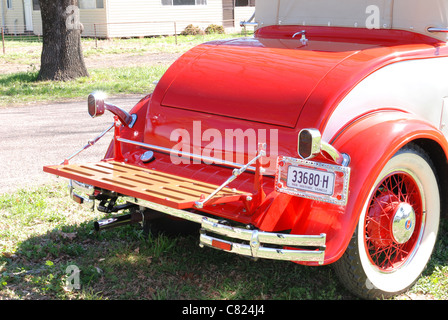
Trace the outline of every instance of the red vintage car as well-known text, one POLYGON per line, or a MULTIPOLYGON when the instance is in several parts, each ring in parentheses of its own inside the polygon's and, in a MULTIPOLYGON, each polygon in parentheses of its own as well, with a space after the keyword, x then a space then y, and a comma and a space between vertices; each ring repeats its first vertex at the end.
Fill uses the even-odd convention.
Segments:
POLYGON ((80 203, 97 201, 100 212, 112 213, 127 209, 130 213, 95 223, 98 230, 141 221, 148 229, 162 219, 183 219, 200 225, 200 245, 254 258, 286 260, 310 266, 333 264, 343 284, 355 294, 363 298, 391 297, 410 288, 420 276, 431 256, 437 237, 441 212, 446 212, 448 158, 448 93, 447 0, 344 1, 318 0, 257 0, 255 17, 256 31, 253 37, 204 43, 188 51, 171 66, 157 84, 154 92, 145 97, 129 112, 109 103, 97 92, 88 97, 88 113, 94 118, 109 110, 114 116, 114 138, 103 159, 95 163, 82 164, 70 163, 68 158, 62 165, 45 166, 44 171, 69 179, 73 199, 80 203))

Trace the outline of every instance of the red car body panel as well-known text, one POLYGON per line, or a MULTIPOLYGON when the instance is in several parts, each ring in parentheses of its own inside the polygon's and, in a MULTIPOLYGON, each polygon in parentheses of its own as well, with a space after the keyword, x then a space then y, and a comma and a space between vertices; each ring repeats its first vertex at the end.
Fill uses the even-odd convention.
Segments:
MULTIPOLYGON (((302 128, 316 128, 325 133, 327 123, 338 104, 362 80, 377 70, 395 62, 413 59, 423 59, 448 56, 447 46, 435 39, 405 31, 391 30, 371 30, 347 28, 280 26, 259 28, 253 39, 210 42, 196 47, 185 54, 171 66, 159 82, 154 92, 139 103, 132 111, 139 119, 132 129, 121 127, 119 137, 170 148, 183 143, 172 138, 172 131, 182 129, 193 137, 184 143, 185 148, 201 153, 211 142, 202 136, 207 129, 217 129, 225 138, 225 130, 265 130, 267 140, 275 134, 279 144, 268 144, 267 157, 271 166, 279 155, 297 158, 297 136, 302 128), (307 46, 301 46, 299 39, 292 39, 292 35, 299 30, 305 29, 309 38, 314 40, 307 46)), ((331 144, 340 151, 349 155, 351 168, 350 189, 347 205, 335 205, 276 192, 272 170, 262 179, 263 190, 266 195, 257 207, 243 213, 241 209, 246 204, 237 202, 217 207, 205 207, 201 211, 250 225, 267 232, 290 230, 292 234, 308 235, 326 233, 327 240, 324 264, 332 263, 342 255, 354 232, 360 212, 378 173, 384 165, 401 146, 414 139, 428 139, 438 142, 448 155, 446 140, 437 128, 411 114, 378 106, 374 113, 354 114, 351 122, 331 133, 331 144), (378 132, 387 137, 387 142, 379 144, 377 138, 378 132)), ((140 159, 143 149, 122 143, 122 156, 130 163, 179 176, 219 185, 233 173, 231 169, 213 165, 192 163, 186 164, 173 164, 169 155, 157 153, 155 161, 145 165, 140 159)), ((245 173, 229 186, 248 193, 257 193, 253 174, 245 173)), ((230 157, 244 159, 245 164, 256 152, 239 146, 237 141, 233 141, 230 157)), ((226 141, 221 141, 214 150, 215 154, 226 155, 226 141)), ((114 159, 113 143, 105 158, 114 159)))
MULTIPOLYGON (((210 128, 226 129, 230 128, 279 129, 280 139, 296 139, 295 133, 302 128, 318 128, 324 132, 326 122, 338 104, 356 84, 373 72, 389 64, 409 59, 440 57, 448 54, 446 46, 435 39, 405 31, 360 30, 346 28, 306 27, 307 34, 315 41, 303 48, 291 36, 298 28, 293 26, 273 26, 259 29, 254 39, 236 40, 208 43, 192 49, 171 66, 154 91, 148 112, 148 119, 144 141, 169 147, 174 145, 168 137, 174 128, 184 128, 192 133, 192 121, 201 121, 203 130, 210 128), (261 68, 264 64, 270 68, 261 68)), ((279 146, 282 154, 296 156, 295 143, 284 143, 279 146)))

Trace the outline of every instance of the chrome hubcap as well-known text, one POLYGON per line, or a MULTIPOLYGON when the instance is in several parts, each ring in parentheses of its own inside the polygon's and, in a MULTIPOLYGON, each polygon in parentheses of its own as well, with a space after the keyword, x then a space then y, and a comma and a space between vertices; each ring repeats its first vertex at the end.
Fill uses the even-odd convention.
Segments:
POLYGON ((416 218, 415 212, 413 208, 410 204, 406 203, 401 203, 396 209, 393 217, 392 224, 392 234, 396 242, 400 244, 406 243, 411 237, 413 233, 415 228, 416 218))

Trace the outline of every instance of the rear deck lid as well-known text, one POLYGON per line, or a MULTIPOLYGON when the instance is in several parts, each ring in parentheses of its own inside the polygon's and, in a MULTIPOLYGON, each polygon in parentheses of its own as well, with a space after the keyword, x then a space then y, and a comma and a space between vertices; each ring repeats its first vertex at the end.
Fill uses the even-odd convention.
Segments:
POLYGON ((239 39, 223 42, 203 44, 209 48, 181 69, 167 89, 161 102, 161 106, 189 110, 204 113, 294 128, 304 105, 312 91, 328 72, 359 49, 355 44, 333 43, 318 41, 310 42, 308 46, 302 46, 299 39, 269 39, 254 38, 250 39, 239 39))

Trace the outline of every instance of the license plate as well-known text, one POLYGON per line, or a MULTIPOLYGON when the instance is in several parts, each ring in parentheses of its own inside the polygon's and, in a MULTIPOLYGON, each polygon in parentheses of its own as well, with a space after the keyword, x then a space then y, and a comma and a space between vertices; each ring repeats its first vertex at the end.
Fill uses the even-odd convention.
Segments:
POLYGON ((325 171, 309 169, 302 167, 292 166, 292 165, 288 167, 287 182, 287 187, 298 189, 298 190, 309 191, 317 193, 331 196, 334 192, 335 178, 335 174, 331 172, 325 172, 325 171))
POLYGON ((279 192, 310 199, 341 205, 345 205, 347 201, 350 173, 350 168, 342 166, 323 163, 314 162, 307 160, 285 157, 278 157, 276 176, 276 190, 279 192))

